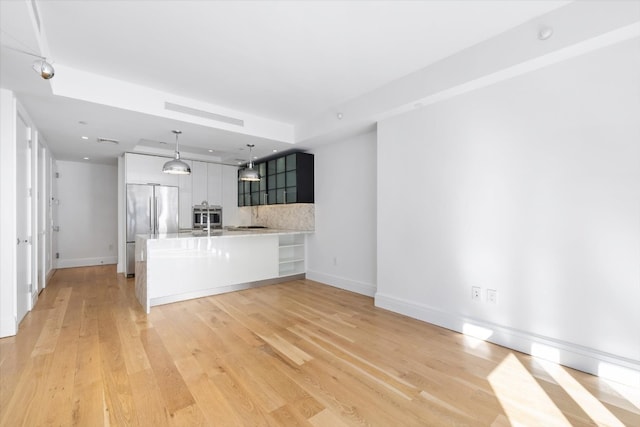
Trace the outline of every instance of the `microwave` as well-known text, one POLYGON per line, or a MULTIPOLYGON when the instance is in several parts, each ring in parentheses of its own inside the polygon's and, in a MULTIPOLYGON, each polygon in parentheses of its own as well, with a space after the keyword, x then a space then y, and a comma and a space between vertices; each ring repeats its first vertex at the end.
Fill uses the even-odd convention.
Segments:
POLYGON ((206 230, 208 225, 212 229, 218 229, 222 228, 222 208, 219 206, 195 205, 194 204, 192 217, 193 219, 192 228, 195 230, 206 230))

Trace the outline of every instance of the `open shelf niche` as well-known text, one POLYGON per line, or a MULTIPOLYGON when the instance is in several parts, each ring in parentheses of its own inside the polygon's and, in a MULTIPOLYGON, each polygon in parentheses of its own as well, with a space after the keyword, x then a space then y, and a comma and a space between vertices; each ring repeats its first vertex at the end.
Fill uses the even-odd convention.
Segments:
POLYGON ((279 236, 279 276, 284 276, 300 274, 305 272, 305 234, 286 234, 279 236))

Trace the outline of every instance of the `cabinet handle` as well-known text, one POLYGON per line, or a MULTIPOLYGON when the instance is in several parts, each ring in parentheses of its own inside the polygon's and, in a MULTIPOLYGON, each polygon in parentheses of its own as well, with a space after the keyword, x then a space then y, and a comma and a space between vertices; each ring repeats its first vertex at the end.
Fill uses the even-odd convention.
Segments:
POLYGON ((155 197, 154 216, 154 234, 159 234, 158 225, 158 199, 159 198, 155 197))

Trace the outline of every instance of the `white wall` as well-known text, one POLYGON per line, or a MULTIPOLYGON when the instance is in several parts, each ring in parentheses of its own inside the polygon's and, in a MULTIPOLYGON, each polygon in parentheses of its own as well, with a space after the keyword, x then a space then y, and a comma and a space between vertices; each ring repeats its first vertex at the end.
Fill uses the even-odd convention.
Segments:
POLYGON ((377 305, 460 331, 466 322, 487 328, 493 341, 529 353, 536 352, 535 344, 548 346, 559 362, 597 374, 603 360, 640 371, 640 203, 640 54, 640 42, 638 38, 378 123, 378 280, 377 305), (485 292, 487 288, 498 290, 498 305, 487 303, 485 292), (482 302, 471 301, 471 286, 483 287, 482 302))
POLYGON ((57 268, 107 264, 115 264, 117 260, 117 209, 118 205, 117 192, 117 166, 65 161, 57 161, 59 176, 57 181, 59 202, 58 211, 58 220, 60 228, 58 235, 58 251, 60 256, 56 264, 57 268))
POLYGON ((376 289, 376 136, 375 132, 318 147, 311 151, 314 155, 315 213, 315 233, 308 236, 307 278, 366 295, 373 296, 376 289))

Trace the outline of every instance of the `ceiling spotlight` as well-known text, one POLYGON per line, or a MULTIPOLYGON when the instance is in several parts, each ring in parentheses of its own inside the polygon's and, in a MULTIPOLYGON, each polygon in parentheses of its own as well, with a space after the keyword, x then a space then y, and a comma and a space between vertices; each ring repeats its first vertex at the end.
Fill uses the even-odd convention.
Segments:
POLYGON ((81 139, 86 140, 90 139, 86 136, 81 136, 81 139))
POLYGON ((548 26, 543 26, 538 32, 538 39, 541 40, 546 40, 550 38, 553 34, 553 28, 548 26))
POLYGON ((343 114, 340 112, 339 113, 338 112, 336 116, 340 121, 343 117, 343 114))
POLYGON ((32 67, 42 78, 46 80, 50 79, 54 77, 55 71, 52 65, 48 62, 47 62, 45 58, 40 58, 42 59, 35 60, 32 67))

